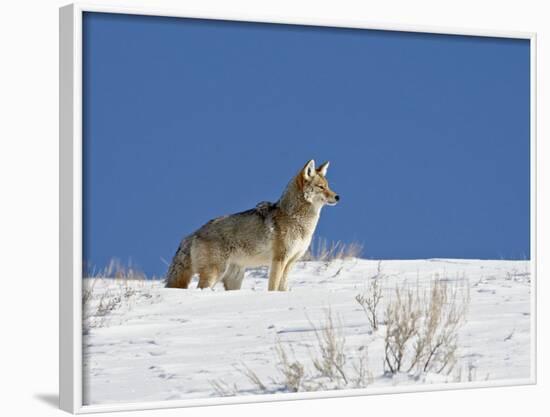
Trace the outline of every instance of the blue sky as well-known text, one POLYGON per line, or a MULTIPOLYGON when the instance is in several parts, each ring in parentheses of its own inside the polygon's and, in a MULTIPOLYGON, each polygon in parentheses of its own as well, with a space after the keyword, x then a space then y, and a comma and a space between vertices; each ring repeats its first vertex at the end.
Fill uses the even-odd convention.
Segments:
POLYGON ((522 259, 530 255, 529 41, 520 40, 138 16, 86 13, 84 19, 84 261, 101 268, 113 257, 136 264, 148 274, 163 275, 181 239, 213 217, 249 209, 262 200, 276 201, 289 180, 308 159, 332 161, 328 176, 332 188, 342 196, 340 205, 324 208, 316 234, 331 240, 364 243, 364 257, 385 259, 430 257, 522 259))

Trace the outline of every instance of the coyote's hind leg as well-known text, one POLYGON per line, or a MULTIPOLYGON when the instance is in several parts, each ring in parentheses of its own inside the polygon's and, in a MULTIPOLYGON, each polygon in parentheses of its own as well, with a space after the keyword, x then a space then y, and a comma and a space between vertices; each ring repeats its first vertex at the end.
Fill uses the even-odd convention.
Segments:
POLYGON ((220 275, 220 271, 224 271, 225 269, 218 266, 210 266, 199 269, 199 274, 199 279, 198 288, 202 289, 207 288, 211 288, 219 281, 220 275))
POLYGON ((187 269, 183 269, 177 272, 179 273, 173 277, 167 283, 166 287, 171 288, 178 288, 187 289, 191 281, 193 275, 191 270, 187 269))
POLYGON ((238 290, 241 288, 242 282, 244 278, 245 269, 238 266, 232 263, 227 269, 222 278, 223 283, 225 290, 238 290))
POLYGON ((173 263, 170 268, 166 282, 166 288, 178 288, 187 289, 190 283, 193 276, 193 272, 190 268, 178 263, 173 263))

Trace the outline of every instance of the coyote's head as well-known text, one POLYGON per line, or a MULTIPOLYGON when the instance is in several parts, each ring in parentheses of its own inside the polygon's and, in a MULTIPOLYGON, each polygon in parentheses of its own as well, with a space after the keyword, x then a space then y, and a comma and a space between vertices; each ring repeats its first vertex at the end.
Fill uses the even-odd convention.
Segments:
POLYGON ((303 193, 305 200, 314 205, 321 206, 326 204, 331 205, 337 204, 340 199, 339 195, 330 189, 326 176, 329 165, 328 161, 322 164, 316 169, 314 160, 310 160, 299 173, 296 179, 297 181, 298 187, 303 193))

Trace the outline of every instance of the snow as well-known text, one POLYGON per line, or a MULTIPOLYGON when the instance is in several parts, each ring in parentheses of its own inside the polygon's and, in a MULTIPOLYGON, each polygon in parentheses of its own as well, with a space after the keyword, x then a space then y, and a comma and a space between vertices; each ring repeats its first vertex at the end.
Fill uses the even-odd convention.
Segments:
POLYGON ((247 271, 242 290, 225 292, 220 283, 214 290, 166 289, 161 281, 88 278, 84 280, 83 367, 84 404, 92 404, 208 398, 220 396, 215 385, 227 388, 226 395, 282 394, 276 349, 278 342, 310 371, 311 359, 318 346, 315 330, 323 328, 329 308, 339 332, 345 336, 345 349, 349 365, 366 354, 370 376, 368 388, 437 383, 529 379, 531 366, 531 282, 529 261, 435 259, 424 260, 377 260, 348 259, 329 262, 299 262, 289 276, 290 292, 267 292, 267 268, 247 271), (373 332, 362 308, 355 300, 356 294, 365 293, 370 282, 378 273, 384 294, 379 312, 382 318, 385 304, 391 298, 396 286, 405 283, 413 288, 428 289, 435 279, 456 284, 456 288, 469 288, 470 300, 466 323, 459 330, 458 364, 451 374, 387 375, 383 366, 385 325, 373 332), (246 369, 252 370, 266 387, 263 391, 245 376, 246 369))

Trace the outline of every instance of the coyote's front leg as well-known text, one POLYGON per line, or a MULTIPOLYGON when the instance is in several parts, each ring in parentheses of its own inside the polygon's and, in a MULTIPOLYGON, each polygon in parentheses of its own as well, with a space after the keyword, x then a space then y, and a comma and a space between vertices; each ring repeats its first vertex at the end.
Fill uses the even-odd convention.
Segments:
POLYGON ((296 255, 286 263, 286 264, 281 275, 281 277, 278 288, 279 291, 287 291, 288 289, 288 275, 290 271, 300 256, 296 255))
POLYGON ((278 290, 281 280, 282 275, 284 271, 285 262, 281 259, 273 259, 271 264, 269 277, 268 290, 270 291, 274 291, 278 290))

